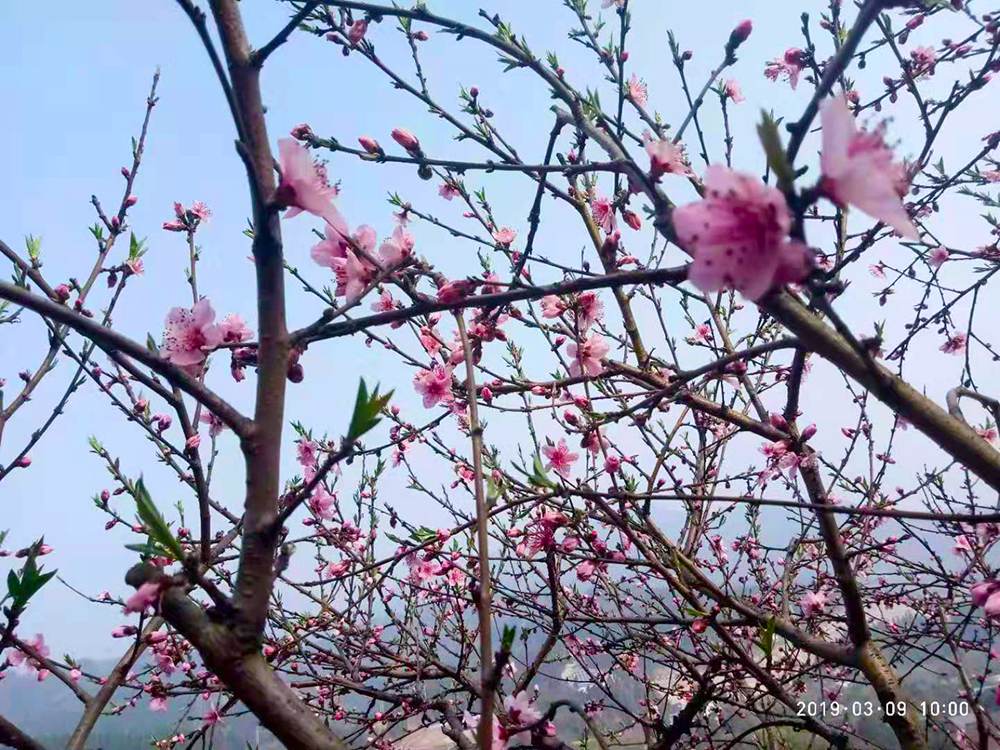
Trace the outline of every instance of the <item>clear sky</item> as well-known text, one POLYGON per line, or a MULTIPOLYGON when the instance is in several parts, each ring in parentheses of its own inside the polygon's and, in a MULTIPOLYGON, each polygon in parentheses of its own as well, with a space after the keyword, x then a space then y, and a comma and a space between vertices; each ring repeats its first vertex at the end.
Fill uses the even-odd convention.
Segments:
MULTIPOLYGON (((140 201, 130 212, 132 229, 149 240, 145 277, 131 280, 114 319, 133 338, 158 337, 168 308, 191 303, 183 272, 187 257, 183 236, 161 231, 175 201, 204 200, 215 212, 211 225, 198 235, 203 247, 198 281, 220 315, 235 311, 255 325, 249 243, 242 234, 249 211, 243 168, 233 148, 234 131, 215 76, 188 20, 172 1, 103 0, 86 3, 59 2, 43 17, 31 3, 0 3, 0 22, 7 42, 0 48, 0 162, 7 186, 0 204, 0 238, 20 250, 25 234, 41 235, 45 275, 53 284, 88 271, 96 250, 87 228, 95 219, 89 196, 95 193, 108 208, 120 200, 123 182, 119 169, 130 162, 130 138, 138 132, 153 71, 160 65, 162 76, 144 161, 134 190, 140 201)), ((33 465, 0 483, 0 529, 11 528, 7 549, 24 547, 41 533, 55 550, 44 562, 86 593, 128 593, 121 577, 136 557, 122 548, 127 535, 102 531, 105 518, 90 502, 93 495, 111 484, 99 458, 88 453, 87 435, 96 434, 132 477, 144 470, 162 509, 186 496, 173 476, 154 463, 149 444, 87 385, 32 454, 33 465)), ((742 83, 747 102, 730 108, 737 166, 760 175, 764 166, 753 130, 761 106, 795 116, 807 102, 811 87, 769 83, 762 75, 763 63, 802 43, 797 9, 819 14, 826 2, 709 1, 697 5, 636 0, 631 64, 649 84, 651 105, 676 126, 685 113, 666 42, 668 27, 695 53, 687 72, 698 86, 718 59, 729 32, 744 16, 754 18, 755 30, 729 75, 742 83)), ((453 144, 453 132, 414 100, 392 90, 384 77, 357 54, 345 59, 336 45, 299 34, 268 61, 262 81, 273 141, 301 122, 350 144, 367 132, 389 146, 392 127, 407 127, 419 136, 428 155, 484 157, 464 144, 453 144)), ((433 36, 421 48, 433 95, 455 112, 459 84, 478 85, 499 126, 527 161, 540 159, 550 125, 548 95, 529 73, 500 74, 494 52, 474 42, 427 31, 433 36)), ((312 348, 304 358, 306 382, 289 388, 289 417, 336 436, 343 432, 359 373, 398 389, 398 403, 420 419, 408 372, 357 340, 312 348)), ((386 193, 396 191, 422 209, 460 223, 459 208, 436 197, 436 186, 420 182, 411 167, 374 167, 340 155, 329 163, 331 178, 342 180, 341 208, 351 225, 370 223, 383 238, 393 228, 386 193)), ((554 48, 574 85, 606 85, 591 58, 565 37, 572 15, 556 0, 435 0, 431 9, 478 24, 477 8, 500 13, 526 35, 536 55, 554 48)), ((56 654, 105 655, 118 650, 108 631, 124 621, 117 608, 88 605, 56 581, 29 608, 23 632, 44 631, 56 654)), ((24 325, 0 329, 0 377, 6 378, 8 399, 17 390, 17 372, 36 365, 46 344, 41 326, 27 315, 24 325)), ((0 457, 8 460, 55 405, 75 367, 66 359, 6 429, 0 457)), ((475 272, 474 249, 426 225, 416 224, 417 251, 454 276, 475 272)), ((990 93, 972 103, 938 148, 949 164, 964 163, 985 135, 990 93)), ((494 175, 486 182, 499 221, 525 233, 533 192, 524 178, 494 175)), ((586 239, 564 213, 548 212, 537 244, 551 258, 577 259, 586 239)), ((223 435, 213 494, 235 511, 241 502, 243 470, 235 439, 223 435)), ((965 248, 986 242, 976 207, 967 201, 935 226, 945 243, 965 248)), ((287 258, 319 285, 330 278, 309 259, 311 217, 301 217, 284 224, 287 258)), ((840 409, 841 380, 818 366, 802 403, 818 422, 840 409)), ((288 18, 287 5, 263 0, 241 2, 252 41, 262 45, 288 18)), ((920 369, 919 380, 939 402, 958 377, 961 361, 940 355, 920 369)), ((383 56, 412 80, 406 47, 390 19, 369 31, 383 56)), ((882 286, 861 272, 851 293, 864 305, 844 311, 866 333, 879 312, 866 293, 882 286)), ((210 381, 239 407, 249 409, 253 378, 237 386, 219 361, 210 381)), ((913 110, 903 101, 892 133, 903 155, 916 153, 920 130, 907 131, 913 110)), ((289 320, 296 327, 312 322, 321 310, 290 283, 289 320)), ((902 437, 912 469, 941 455, 913 432, 902 437)), ((712 158, 722 158, 720 119, 711 105, 705 115, 712 158)), ((874 64, 859 85, 873 94, 883 70, 874 64)), ((402 481, 395 482, 397 508, 412 512, 402 481)), ((892 309, 905 317, 911 313, 904 293, 892 309)), ((677 203, 693 198, 689 187, 676 187, 677 203)), ((295 472, 289 432, 286 476, 295 472)), ((690 335, 679 312, 677 337, 690 335)), ((815 164, 816 139, 803 152, 815 164)), ((640 256, 649 248, 645 239, 634 244, 640 256)), ((0 574, 13 563, 0 561, 0 574)))

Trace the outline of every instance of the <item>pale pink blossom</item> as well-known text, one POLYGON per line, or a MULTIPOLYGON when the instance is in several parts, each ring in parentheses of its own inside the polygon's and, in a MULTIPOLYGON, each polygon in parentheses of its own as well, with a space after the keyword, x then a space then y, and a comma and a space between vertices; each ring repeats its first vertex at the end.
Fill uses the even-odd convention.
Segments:
POLYGON ((212 704, 203 718, 203 727, 211 727, 222 722, 223 720, 223 716, 216 704, 212 704))
POLYGON ((973 551, 968 538, 965 534, 960 534, 955 537, 955 543, 953 549, 954 554, 959 555, 966 553, 971 554, 973 551))
POLYGON ((628 94, 632 101, 641 107, 645 107, 648 100, 648 89, 647 84, 633 73, 628 82, 628 94))
POLYGON ((827 599, 826 595, 822 592, 807 592, 800 602, 804 616, 809 618, 822 611, 826 603, 827 599))
POLYGON ((616 228, 616 222, 614 206, 610 199, 600 191, 595 189, 593 197, 591 201, 591 208, 594 220, 606 233, 611 234, 616 228))
POLYGON ((585 560, 576 567, 576 572, 577 578, 582 582, 588 582, 596 571, 597 566, 593 561, 585 560))
POLYGON ((933 74, 935 69, 936 61, 936 52, 934 48, 930 46, 919 46, 910 51, 912 73, 915 78, 919 79, 933 74))
POLYGON ((987 171, 982 173, 982 177, 987 181, 993 183, 1000 182, 1000 169, 987 171))
POLYGON ((785 51, 783 59, 770 61, 764 71, 766 77, 773 81, 777 80, 779 76, 784 76, 788 81, 792 89, 796 89, 800 74, 806 68, 806 53, 796 48, 791 48, 785 51))
POLYGON ((224 333, 221 327, 214 323, 215 313, 208 298, 203 298, 190 309, 179 307, 172 308, 166 317, 163 338, 163 348, 166 358, 174 364, 181 366, 190 366, 200 364, 210 351, 222 343, 224 333))
POLYGON ((656 179, 665 174, 676 174, 684 176, 694 176, 682 146, 678 146, 668 139, 657 139, 650 130, 644 130, 643 137, 645 149, 651 161, 650 173, 656 179))
POLYGON ((515 241, 517 233, 515 230, 505 227, 501 229, 495 230, 492 234, 493 239, 499 244, 508 246, 515 241))
POLYGON ((594 378, 603 372, 601 361, 609 351, 610 347, 600 334, 595 334, 581 344, 572 341, 568 346, 567 351, 572 360, 569 365, 569 373, 573 376, 587 375, 594 378))
POLYGON ((319 444, 315 440, 301 439, 297 445, 297 460, 300 465, 305 466, 313 466, 317 463, 319 444))
POLYGON ((450 404, 454 399, 451 389, 452 377, 452 368, 436 365, 430 370, 420 370, 414 378, 414 386, 417 392, 423 396, 423 404, 425 408, 430 408, 439 403, 450 404))
MULTIPOLYGON (((580 333, 584 333, 595 323, 603 318, 604 312, 604 308, 603 303, 596 291, 586 291, 578 295, 576 301, 576 321, 577 327, 580 333)), ((544 298, 543 299, 543 309, 544 307, 544 298)))
POLYGON ((939 350, 947 354, 958 355, 964 353, 967 347, 967 336, 963 333, 956 333, 946 339, 945 343, 940 346, 939 350))
POLYGON ((278 205, 288 207, 285 218, 291 218, 305 211, 325 219, 334 226, 344 225, 344 220, 332 202, 338 192, 336 187, 330 185, 323 166, 313 162, 307 150, 293 138, 283 138, 278 141, 281 171, 281 179, 274 198, 278 205))
POLYGON ((555 295, 547 295, 540 300, 542 311, 543 318, 559 318, 567 309, 567 305, 561 298, 555 295))
POLYGON ((156 696, 150 700, 149 707, 150 710, 156 712, 166 712, 170 706, 167 698, 163 696, 156 696))
POLYGON ((194 201, 190 210, 191 214, 198 218, 200 222, 208 224, 212 214, 211 210, 203 201, 194 201))
POLYGON ((508 697, 505 703, 508 717, 512 725, 516 727, 530 725, 534 724, 542 718, 542 714, 530 701, 529 694, 526 690, 522 690, 516 697, 508 697))
POLYGON ((140 276, 144 276, 144 264, 142 258, 138 257, 130 258, 125 261, 125 266, 133 275, 140 276))
POLYGON ((932 251, 928 257, 928 264, 934 268, 939 268, 949 259, 950 255, 949 251, 944 246, 940 246, 932 251))
POLYGON ((78 668, 74 668, 70 670, 69 675, 70 680, 75 683, 79 681, 82 676, 82 671, 78 668))
POLYGON ((739 104, 745 101, 740 84, 734 79, 727 79, 723 81, 723 90, 728 97, 732 100, 734 104, 739 104))
POLYGON ((392 235, 383 242, 379 249, 379 254, 385 264, 391 267, 400 264, 411 255, 415 244, 415 240, 412 234, 404 229, 401 223, 393 232, 392 235))
POLYGON ((1000 434, 996 427, 988 427, 984 428, 977 428, 977 434, 986 441, 992 444, 997 444, 1000 434))
POLYGON ((126 601, 124 609, 125 614, 140 613, 144 611, 147 607, 154 606, 159 599, 161 591, 161 585, 158 583, 148 582, 141 585, 126 601))
POLYGON ((822 188, 833 201, 842 206, 853 205, 869 216, 887 224, 907 239, 919 240, 919 234, 909 217, 901 201, 909 185, 906 170, 902 163, 894 162, 892 150, 884 143, 882 128, 871 133, 859 128, 845 101, 839 96, 824 100, 821 106, 822 128, 822 188))
POLYGON ((321 518, 330 519, 334 517, 334 510, 337 505, 337 497, 326 490, 321 482, 315 489, 309 501, 309 506, 313 513, 321 518))
POLYGON ((392 294, 388 289, 384 289, 377 300, 371 304, 371 309, 375 312, 388 312, 395 309, 395 301, 392 294))
POLYGON ((813 267, 813 253, 805 244, 787 239, 791 224, 791 216, 783 194, 774 187, 764 185, 753 176, 712 165, 705 173, 706 198, 675 209, 673 219, 680 243, 694 258, 687 278, 702 291, 712 292, 725 288, 735 288, 750 300, 757 300, 775 286, 802 281, 813 267))
POLYGON ((579 458, 579 454, 571 452, 568 446, 565 438, 560 438, 558 445, 546 445, 542 448, 542 452, 549 462, 545 465, 545 470, 552 470, 565 479, 568 479, 572 468, 572 464, 579 458))
POLYGON ((460 191, 452 182, 444 182, 439 189, 439 196, 450 202, 454 197, 462 195, 460 191))
POLYGON ((231 314, 224 317, 219 326, 222 336, 222 343, 238 343, 246 341, 253 337, 253 331, 246 325, 241 316, 235 314, 231 314))
POLYGON ((199 417, 200 422, 209 425, 209 433, 211 437, 217 437, 226 427, 225 423, 215 414, 204 408, 199 417))

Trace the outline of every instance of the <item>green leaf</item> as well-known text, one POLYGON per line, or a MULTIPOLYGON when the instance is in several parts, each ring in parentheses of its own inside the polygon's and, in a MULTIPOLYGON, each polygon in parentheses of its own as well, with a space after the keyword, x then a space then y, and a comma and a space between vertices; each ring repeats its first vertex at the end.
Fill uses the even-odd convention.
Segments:
POLYGON ((369 394, 363 377, 360 383, 353 414, 347 436, 348 441, 353 442, 372 429, 381 421, 377 416, 387 404, 393 395, 392 391, 383 396, 379 395, 378 385, 373 392, 369 394))
POLYGON ((758 625, 758 632, 761 640, 757 643, 769 658, 772 654, 774 645, 774 637, 776 626, 776 621, 773 616, 768 619, 766 626, 758 625))
POLYGON ((7 581, 8 595, 13 599, 17 600, 19 596, 19 581, 15 572, 12 570, 8 572, 7 581))
POLYGON ((182 548, 153 502, 149 493, 141 476, 135 487, 135 495, 139 517, 149 531, 150 537, 163 546, 170 554, 174 558, 179 560, 183 559, 184 555, 182 548))
POLYGON ((547 477, 540 454, 535 453, 533 467, 534 471, 533 475, 529 478, 532 484, 553 489, 559 488, 557 484, 547 477))
POLYGON ((501 649, 506 652, 509 652, 512 647, 516 633, 516 627, 505 625, 501 641, 501 649))
POLYGON ((770 167, 777 177, 779 188, 789 190, 794 179, 793 171, 788 161, 780 136, 777 123, 770 114, 762 110, 763 122, 756 127, 770 167))

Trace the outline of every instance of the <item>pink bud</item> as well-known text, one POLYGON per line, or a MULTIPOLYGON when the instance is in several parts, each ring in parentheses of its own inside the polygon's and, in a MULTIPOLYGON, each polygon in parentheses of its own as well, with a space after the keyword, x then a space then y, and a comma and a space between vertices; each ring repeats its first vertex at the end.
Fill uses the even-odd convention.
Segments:
POLYGON ((27 456, 23 456, 16 460, 13 466, 20 468, 28 468, 31 464, 31 459, 27 456))
POLYGON ((641 218, 636 213, 629 210, 625 210, 623 215, 626 224, 634 230, 638 231, 642 227, 641 218))
POLYGON ((769 423, 775 428, 782 431, 788 431, 788 424, 784 417, 777 413, 771 413, 769 419, 769 423))
POLYGON ((126 179, 129 179, 130 175, 130 171, 125 167, 121 167, 121 172, 122 176, 126 179))
POLYGON ((313 134, 310 127, 307 123, 302 123, 291 130, 289 135, 298 140, 306 140, 313 134))
POLYGON ((418 41, 427 41, 429 38, 425 31, 418 31, 411 36, 418 41))
POLYGON ((817 428, 816 424, 812 424, 807 427, 801 432, 801 438, 803 442, 807 441, 813 437, 817 433, 817 428))
POLYGON ((488 404, 492 403, 493 398, 493 394, 489 387, 485 386, 481 389, 480 395, 483 400, 488 404))
POLYGON ((348 37, 352 44, 357 44, 364 38, 368 28, 368 22, 364 18, 353 23, 348 31, 348 37))
POLYGON ((64 302, 69 299, 71 293, 68 285, 64 284, 61 284, 56 287, 54 291, 56 295, 60 301, 64 302))
POLYGON ((420 145, 418 140, 413 134, 406 130, 401 128, 394 128, 391 133, 392 138, 401 146, 406 150, 410 152, 420 152, 420 145))
POLYGON ((469 91, 470 95, 473 99, 478 97, 479 93, 478 87, 474 86, 472 86, 469 91))
POLYGON ((358 140, 361 145, 368 153, 375 154, 380 154, 382 150, 377 141, 366 135, 359 138, 358 140))
POLYGON ((111 220, 112 228, 117 230, 120 225, 120 221, 119 218, 117 215, 113 216, 111 220))
POLYGON ((131 194, 125 201, 125 206, 130 207, 136 204, 138 200, 137 196, 131 194))
POLYGON ((747 40, 751 34, 753 29, 753 25, 751 19, 745 19, 737 25, 731 33, 727 46, 727 50, 735 50, 741 44, 747 40))
POLYGON ((293 383, 301 383, 304 378, 304 370, 301 364, 295 363, 288 367, 287 376, 289 381, 293 383))
POLYGON ((103 489, 100 496, 103 503, 107 503, 109 501, 110 495, 109 491, 105 489, 104 491, 103 489))

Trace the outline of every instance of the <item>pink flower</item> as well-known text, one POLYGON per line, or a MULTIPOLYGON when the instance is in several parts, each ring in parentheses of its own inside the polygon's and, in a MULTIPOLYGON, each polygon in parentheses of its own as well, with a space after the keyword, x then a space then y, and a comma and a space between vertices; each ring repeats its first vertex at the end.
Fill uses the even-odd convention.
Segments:
POLYGON ((545 469, 554 471, 565 479, 568 479, 573 463, 579 458, 579 454, 571 453, 565 438, 560 438, 558 445, 546 445, 542 448, 542 452, 548 460, 545 469))
POLYGON ((69 676, 70 680, 74 682, 74 683, 78 682, 82 675, 81 669, 76 668, 70 669, 69 676))
POLYGON ((334 226, 344 225, 344 221, 332 201, 337 194, 337 188, 329 184, 324 167, 311 161, 308 151, 293 138, 283 138, 278 140, 281 170, 281 180, 273 198, 281 207, 289 207, 284 218, 291 218, 305 211, 325 219, 334 226))
POLYGON ((418 139, 413 134, 406 130, 401 128, 394 128, 391 133, 392 138, 407 151, 413 153, 419 153, 421 149, 418 139))
POLYGON ((337 504, 337 499, 336 495, 329 493, 321 483, 315 489, 309 502, 309 506, 313 513, 321 518, 330 519, 335 515, 333 511, 337 504))
POLYGON ((1000 435, 996 427, 989 427, 985 428, 978 428, 976 431, 979 436, 991 444, 996 444, 1000 435))
POLYGON ((135 634, 137 630, 134 626, 126 625, 122 625, 114 628, 111 632, 112 637, 117 638, 121 638, 128 637, 135 634))
POLYGON ((392 294, 388 289, 384 289, 376 302, 372 303, 371 308, 374 312, 388 312, 395 309, 395 301, 392 294))
POLYGON ((252 330, 247 327, 241 316, 235 314, 231 314, 224 317, 219 326, 222 336, 222 343, 238 343, 249 340, 253 334, 252 330))
POLYGON ((364 38, 368 28, 368 21, 361 19, 354 22, 348 30, 348 37, 352 44, 357 44, 364 38))
POLYGON ((141 258, 137 257, 135 258, 130 258, 125 261, 126 268, 133 274, 139 276, 144 276, 144 264, 141 258))
POLYGON ((317 463, 318 453, 317 453, 319 446, 317 442, 312 440, 302 439, 297 446, 297 461, 303 466, 312 466, 317 463))
POLYGON ((524 726, 533 724, 537 722, 542 718, 542 714, 532 705, 527 691, 523 690, 515 697, 509 697, 506 701, 506 708, 510 723, 514 726, 524 726))
POLYGON ((201 412, 199 419, 201 422, 209 425, 209 433, 211 437, 217 437, 226 427, 223 421, 215 414, 206 409, 201 412))
POLYGON ((662 174, 678 174, 684 176, 694 176, 688 163, 686 155, 682 146, 675 145, 670 139, 657 139, 650 130, 646 130, 643 134, 645 149, 651 160, 650 174, 657 180, 662 174))
POLYGON ((468 280, 457 280, 455 281, 449 281, 439 288, 437 292, 437 300, 442 303, 449 304, 457 302, 463 299, 475 290, 475 283, 468 280))
POLYGON ((331 578, 341 576, 349 570, 351 566, 351 561, 348 559, 344 559, 337 563, 330 563, 326 568, 326 575, 331 578))
POLYGON ((450 202, 455 196, 461 195, 461 193, 455 185, 449 182, 444 182, 439 189, 439 196, 450 202))
POLYGON ((385 264, 391 267, 400 264, 411 255, 415 244, 415 240, 412 234, 405 230, 402 225, 398 225, 390 238, 386 239, 379 248, 379 254, 385 264))
POLYGON ((423 404, 425 408, 430 408, 439 403, 450 404, 454 399, 451 389, 452 377, 452 368, 439 365, 435 365, 432 369, 420 371, 413 379, 415 390, 423 396, 423 404))
POLYGON ((702 291, 713 292, 723 288, 735 288, 750 300, 757 300, 775 286, 802 281, 813 266, 813 253, 805 244, 787 239, 792 219, 783 194, 774 187, 763 185, 754 177, 718 166, 709 166, 705 173, 706 199, 683 206, 674 211, 673 219, 681 245, 695 258, 689 270, 688 279, 702 291))
POLYGON ((516 231, 506 227, 492 232, 492 236, 498 244, 509 246, 515 239, 517 234, 516 231))
POLYGON ((166 318, 163 339, 163 348, 167 359, 174 364, 181 366, 197 365, 205 359, 208 353, 222 342, 224 333, 219 325, 214 324, 215 313, 208 298, 203 298, 190 309, 178 307, 171 309, 166 318))
POLYGON ((156 712, 166 712, 170 706, 167 698, 163 696, 156 696, 150 700, 149 707, 150 710, 156 712))
POLYGON ((978 607, 982 607, 995 593, 1000 592, 1000 581, 993 579, 987 579, 971 586, 971 596, 974 606, 978 607))
POLYGON ((220 723, 223 721, 223 717, 216 704, 212 704, 203 718, 203 727, 210 727, 220 723))
POLYGON ((821 592, 808 592, 803 598, 800 603, 805 617, 809 618, 818 612, 822 611, 827 599, 826 595, 821 592))
POLYGON ((912 71, 915 78, 922 78, 933 74, 935 69, 936 59, 936 53, 934 48, 930 46, 919 46, 910 51, 910 56, 912 60, 912 71))
POLYGON ((842 206, 852 204, 866 214, 889 225, 905 238, 919 241, 919 236, 902 203, 908 184, 904 165, 893 162, 893 152, 885 145, 881 130, 871 133, 857 127, 855 119, 841 97, 827 99, 821 104, 822 128, 822 188, 833 201, 842 206))
POLYGON ((967 536, 963 534, 960 534, 955 537, 955 543, 953 549, 953 554, 960 555, 964 553, 970 553, 973 551, 967 536))
POLYGON ((588 582, 597 569, 597 565, 592 561, 587 560, 582 562, 577 566, 576 571, 577 578, 582 582, 588 582))
POLYGON ((981 176, 987 181, 993 183, 1000 182, 1000 169, 983 172, 981 176))
POLYGON ((944 246, 940 246, 932 251, 928 257, 928 264, 934 268, 939 268, 949 259, 950 255, 949 251, 944 246))
POLYGON ((616 227, 615 213, 613 204, 604 194, 595 189, 593 197, 591 201, 591 208, 595 222, 608 234, 612 233, 616 227))
POLYGON ((159 583, 148 582, 141 585, 126 601, 124 610, 125 614, 140 613, 150 606, 154 606, 157 602, 161 592, 161 587, 159 583))
POLYGON ((202 201, 194 201, 190 210, 191 214, 198 218, 200 222, 208 224, 212 214, 212 212, 208 206, 202 201))
POLYGON ((952 354, 957 355, 965 352, 967 345, 967 335, 962 333, 957 333, 952 336, 948 337, 944 344, 939 347, 939 350, 947 354, 952 354))
POLYGON ((645 107, 648 100, 648 91, 647 84, 633 73, 628 82, 628 95, 638 106, 645 107))
POLYGON ((736 104, 742 103, 745 99, 739 84, 735 79, 726 79, 723 83, 723 89, 726 95, 736 104))
POLYGON ((595 334, 581 344, 573 342, 568 345, 567 351, 569 356, 573 358, 569 366, 569 373, 573 376, 580 376, 584 374, 591 377, 596 377, 604 371, 600 360, 609 352, 610 347, 600 334, 595 334))
POLYGON ((358 299, 375 278, 377 270, 367 261, 357 256, 355 252, 348 250, 345 258, 336 259, 334 269, 337 282, 336 296, 344 296, 347 303, 351 303, 358 299))
MULTIPOLYGON (((579 294, 576 300, 577 305, 576 312, 576 321, 578 329, 581 333, 585 333, 590 326, 603 318, 604 310, 603 302, 600 299, 596 291, 589 291, 579 294)), ((544 307, 544 298, 543 299, 543 309, 544 307)))
POLYGON ((567 309, 566 303, 559 297, 555 295, 549 295, 542 298, 540 302, 542 310, 542 314, 544 318, 557 318, 563 314, 567 309))
POLYGON ((302 123, 295 127, 290 131, 290 135, 297 140, 301 141, 305 141, 309 139, 309 137, 313 135, 311 128, 307 123, 302 123))
POLYGON ((789 82, 792 89, 796 89, 800 73, 806 66, 806 53, 799 49, 791 48, 785 51, 783 60, 776 60, 770 61, 765 69, 765 76, 774 82, 779 76, 784 75, 789 82))

